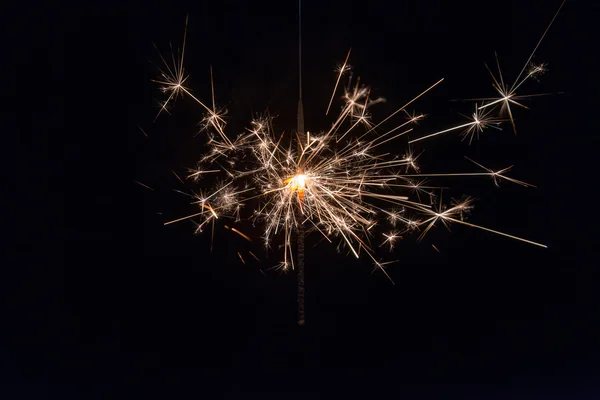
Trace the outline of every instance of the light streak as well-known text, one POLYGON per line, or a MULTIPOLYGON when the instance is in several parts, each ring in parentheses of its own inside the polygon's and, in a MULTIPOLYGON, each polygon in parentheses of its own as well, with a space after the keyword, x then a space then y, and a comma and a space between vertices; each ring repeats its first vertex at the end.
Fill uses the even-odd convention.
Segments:
POLYGON ((148 138, 148 137, 147 133, 143 130, 141 126, 138 125, 138 127, 142 133, 143 133, 146 138, 148 138))
POLYGON ((138 181, 133 180, 135 181, 134 182, 143 187, 152 191, 154 191, 154 189, 149 186, 138 181))

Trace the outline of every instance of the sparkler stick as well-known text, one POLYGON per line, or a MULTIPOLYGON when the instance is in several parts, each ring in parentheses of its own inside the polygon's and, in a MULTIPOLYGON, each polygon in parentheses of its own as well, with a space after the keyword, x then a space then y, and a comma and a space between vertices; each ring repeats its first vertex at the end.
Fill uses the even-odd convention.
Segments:
MULTIPOLYGON (((304 225, 301 221, 298 225, 297 234, 297 246, 298 268, 297 276, 298 286, 298 317, 297 321, 298 325, 303 326, 305 323, 305 285, 304 272, 304 252, 305 230, 304 225)), ((301 40, 302 37, 301 32, 301 0, 298 1, 299 13, 299 21, 298 25, 299 33, 299 45, 298 49, 299 53, 299 95, 297 121, 297 128, 299 145, 302 146, 302 143, 305 143, 306 137, 304 131, 304 118, 302 98, 302 66, 301 49, 302 51, 301 40)), ((302 199, 300 199, 300 206, 302 205, 302 199)), ((302 213, 302 208, 300 207, 300 214, 302 213)))

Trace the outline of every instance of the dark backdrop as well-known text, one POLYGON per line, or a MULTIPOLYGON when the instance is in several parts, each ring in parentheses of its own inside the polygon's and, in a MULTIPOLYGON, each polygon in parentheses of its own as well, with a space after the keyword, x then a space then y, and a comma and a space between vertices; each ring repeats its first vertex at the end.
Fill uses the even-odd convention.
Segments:
MULTIPOLYGON (((595 115, 586 111, 595 101, 593 39, 598 6, 576 1, 567 3, 534 59, 549 64, 549 73, 524 88, 525 93, 562 93, 534 99, 529 110, 516 110, 517 137, 507 124, 502 132, 489 130, 470 146, 453 133, 415 147, 426 150, 421 159, 427 172, 476 171, 463 155, 483 160, 493 169, 516 164, 511 176, 538 185, 536 190, 503 183, 498 190, 489 179, 436 180, 453 188, 447 195, 470 194, 479 199, 469 221, 547 244, 547 250, 461 226, 436 230, 421 243, 409 235, 387 258, 400 260, 388 269, 395 286, 365 260, 351 259, 311 237, 306 244, 307 326, 295 326, 295 275, 260 272, 277 262, 277 256, 242 265, 235 250, 246 244, 220 227, 211 253, 209 234, 194 237, 192 223, 162 227, 163 221, 189 213, 190 205, 170 189, 181 188, 169 170, 194 165, 206 137, 194 134, 201 110, 188 100, 180 100, 172 113, 153 122, 160 94, 152 83, 159 58, 151 43, 168 52, 168 41, 180 44, 186 13, 189 17, 186 69, 191 75, 190 86, 203 100, 210 97, 209 65, 215 70, 216 103, 228 107, 232 131, 243 129, 254 113, 270 109, 278 130, 294 129, 297 97, 297 10, 295 2, 196 2, 185 4, 170 2, 25 5, 4 14, 4 38, 8 46, 5 102, 15 109, 6 112, 6 214, 9 255, 4 272, 6 303, 2 338, 3 398, 193 398, 233 398, 277 395, 293 398, 365 398, 590 399, 599 396, 598 272, 594 262, 585 258, 586 240, 593 238, 594 200, 593 155, 595 115), (134 179, 151 186, 154 192, 140 187, 134 179)), ((508 80, 515 77, 559 5, 557 1, 450 2, 432 1, 304 2, 304 103, 307 129, 315 132, 330 123, 323 115, 336 77, 333 71, 351 46, 354 73, 388 101, 376 112, 385 115, 443 76, 446 81, 414 106, 430 116, 418 129, 423 133, 462 123, 459 112, 470 113, 471 105, 449 100, 494 95, 484 63, 493 64, 496 50, 508 80)), ((386 150, 404 151, 402 141, 386 150)))

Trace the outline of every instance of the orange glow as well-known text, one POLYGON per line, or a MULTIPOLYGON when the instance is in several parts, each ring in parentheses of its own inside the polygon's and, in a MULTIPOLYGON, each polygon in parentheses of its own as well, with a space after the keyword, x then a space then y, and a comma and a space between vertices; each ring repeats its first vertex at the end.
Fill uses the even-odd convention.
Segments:
POLYGON ((304 197, 304 192, 306 188, 307 182, 310 179, 304 174, 301 173, 287 179, 283 183, 289 186, 290 191, 294 191, 298 192, 299 199, 302 201, 304 197))

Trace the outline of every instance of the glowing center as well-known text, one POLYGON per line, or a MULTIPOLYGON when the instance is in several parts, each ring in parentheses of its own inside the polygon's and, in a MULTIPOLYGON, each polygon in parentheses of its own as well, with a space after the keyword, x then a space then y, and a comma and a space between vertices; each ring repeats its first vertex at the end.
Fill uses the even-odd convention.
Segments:
POLYGON ((291 191, 294 191, 303 192, 306 187, 306 183, 308 179, 308 177, 304 174, 298 174, 293 177, 289 179, 289 186, 291 191))

